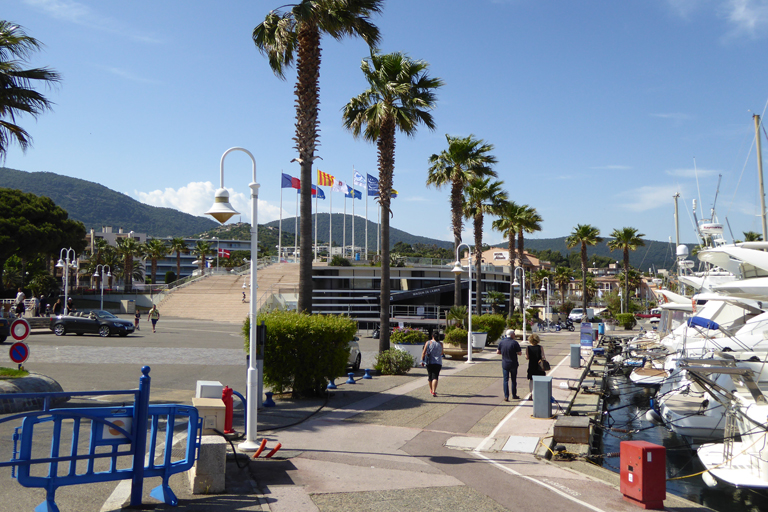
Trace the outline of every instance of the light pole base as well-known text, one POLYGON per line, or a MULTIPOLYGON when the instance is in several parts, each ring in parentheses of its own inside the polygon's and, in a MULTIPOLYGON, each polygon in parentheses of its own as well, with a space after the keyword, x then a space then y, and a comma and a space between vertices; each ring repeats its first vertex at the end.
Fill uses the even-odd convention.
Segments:
POLYGON ((260 446, 260 444, 255 442, 256 441, 250 441, 246 440, 238 445, 238 449, 242 451, 251 451, 255 452, 260 446))

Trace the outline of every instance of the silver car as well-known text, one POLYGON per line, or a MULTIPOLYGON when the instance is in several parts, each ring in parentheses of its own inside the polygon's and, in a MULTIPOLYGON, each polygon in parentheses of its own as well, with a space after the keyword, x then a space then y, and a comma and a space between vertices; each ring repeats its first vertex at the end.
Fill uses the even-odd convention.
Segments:
POLYGON ((348 362, 348 367, 351 367, 355 371, 359 370, 361 365, 361 354, 358 341, 360 339, 355 335, 352 340, 349 341, 348 345, 350 352, 348 362))

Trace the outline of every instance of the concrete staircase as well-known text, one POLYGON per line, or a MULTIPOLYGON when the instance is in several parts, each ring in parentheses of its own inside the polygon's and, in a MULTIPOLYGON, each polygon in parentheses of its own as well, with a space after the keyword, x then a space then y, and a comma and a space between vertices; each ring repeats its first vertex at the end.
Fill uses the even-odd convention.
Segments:
MULTIPOLYGON (((250 284, 250 274, 245 275, 214 275, 203 278, 182 288, 174 289, 157 305, 162 316, 180 318, 216 320, 241 324, 250 312, 250 288, 243 288, 243 283, 250 284), (246 303, 242 302, 242 293, 246 291, 246 303)), ((259 308, 266 299, 281 288, 287 288, 291 290, 298 285, 299 264, 291 263, 280 263, 267 266, 257 271, 258 287, 257 302, 259 308)))

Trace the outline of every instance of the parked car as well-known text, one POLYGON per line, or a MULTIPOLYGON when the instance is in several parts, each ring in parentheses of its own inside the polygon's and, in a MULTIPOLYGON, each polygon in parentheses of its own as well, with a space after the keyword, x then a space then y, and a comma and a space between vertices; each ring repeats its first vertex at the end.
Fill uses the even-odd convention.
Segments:
POLYGON ((7 338, 10 334, 10 321, 4 318, 0 318, 0 343, 5 342, 7 338))
POLYGON ((350 349, 350 353, 348 361, 348 366, 352 368, 355 371, 359 370, 361 363, 361 353, 359 347, 359 338, 355 335, 352 340, 348 344, 350 349))
POLYGON ((101 310, 94 310, 74 313, 72 315, 51 317, 50 328, 58 337, 68 333, 74 333, 78 335, 87 334, 98 334, 103 337, 107 337, 113 334, 121 336, 126 336, 134 332, 134 325, 133 321, 120 319, 111 313, 101 310))
POLYGON ((584 321, 588 321, 595 316, 594 308, 587 308, 587 314, 585 318, 584 312, 582 308, 575 308, 571 310, 571 311, 568 317, 572 321, 578 323, 584 321))

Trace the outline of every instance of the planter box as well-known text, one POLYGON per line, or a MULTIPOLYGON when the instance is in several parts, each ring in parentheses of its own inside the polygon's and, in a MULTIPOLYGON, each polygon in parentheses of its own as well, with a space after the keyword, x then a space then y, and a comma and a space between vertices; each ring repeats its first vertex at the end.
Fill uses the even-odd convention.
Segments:
POLYGON ((478 348, 482 349, 485 347, 487 338, 487 332, 472 332, 472 344, 473 348, 478 348))
POLYGON ((410 354, 414 357, 414 367, 420 366, 421 356, 425 343, 419 344, 393 344, 395 348, 399 350, 404 351, 410 354))

